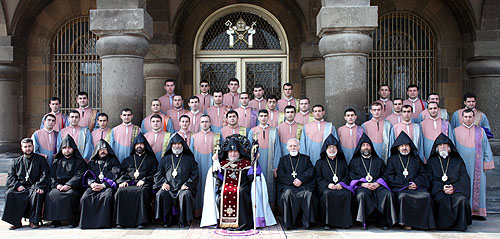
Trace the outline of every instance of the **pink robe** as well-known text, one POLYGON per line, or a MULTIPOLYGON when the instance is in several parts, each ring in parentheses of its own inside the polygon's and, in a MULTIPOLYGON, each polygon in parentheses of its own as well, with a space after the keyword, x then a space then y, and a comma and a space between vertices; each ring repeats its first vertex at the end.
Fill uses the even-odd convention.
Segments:
POLYGON ((257 110, 248 106, 246 108, 240 107, 235 110, 238 114, 238 125, 250 129, 256 126, 257 126, 257 110))
POLYGON ((78 125, 82 127, 88 127, 91 132, 93 131, 95 126, 97 125, 98 126, 96 121, 98 113, 97 110, 91 108, 87 106, 86 108, 79 108, 75 109, 80 113, 80 120, 78 125))
POLYGON ((400 114, 394 113, 391 114, 384 119, 390 121, 392 125, 394 125, 401 122, 402 120, 401 112, 400 114))
POLYGON ((383 107, 382 108, 382 113, 381 117, 384 118, 385 118, 391 114, 393 109, 393 105, 392 101, 388 99, 385 101, 384 101, 380 99, 376 101, 380 103, 381 103, 383 107))
POLYGON ((303 129, 303 125, 301 125, 294 121, 291 124, 286 121, 287 122, 282 122, 277 128, 281 146, 281 157, 288 154, 287 143, 289 139, 294 138, 300 140, 300 137, 303 129))
POLYGON ((351 159, 364 130, 360 127, 361 126, 355 125, 350 128, 345 125, 337 129, 337 132, 342 150, 346 158, 347 163, 349 163, 351 159))
POLYGON ((294 97, 289 98, 291 99, 287 99, 283 98, 279 100, 278 99, 277 107, 280 112, 284 112, 284 108, 289 105, 291 105, 295 106, 296 110, 298 110, 299 104, 299 100, 294 98, 294 97))
POLYGON ((177 131, 179 132, 175 132, 178 134, 185 140, 187 145, 189 146, 191 141, 192 132, 189 131, 185 132, 181 130, 177 131))
POLYGON ((161 130, 157 132, 151 131, 149 132, 144 135, 146 139, 152 148, 152 149, 155 154, 157 160, 160 161, 163 155, 166 151, 169 141, 170 137, 170 133, 168 133, 162 130, 161 130))
POLYGON ((267 101, 263 98, 261 98, 261 100, 254 99, 249 102, 249 106, 252 108, 254 108, 258 110, 265 109, 266 109, 267 103, 267 101))
MULTIPOLYGON (((60 111, 57 113, 50 112, 49 114, 51 114, 55 115, 56 119, 56 123, 52 129, 59 132, 62 129, 68 126, 69 126, 69 122, 67 116, 61 113, 63 112, 60 111)), ((45 116, 43 116, 41 124, 40 129, 43 129, 44 128, 44 124, 45 116)))
POLYGON ((225 93, 223 99, 223 105, 227 106, 233 109, 237 109, 239 106, 239 98, 240 94, 239 93, 235 93, 234 95, 231 93, 225 93))
POLYGON ((403 105, 409 105, 413 107, 413 114, 412 118, 413 120, 417 119, 419 115, 422 111, 426 109, 426 102, 425 102, 421 99, 417 98, 414 102, 409 99, 403 101, 403 105))
POLYGON ((213 100, 212 95, 211 95, 207 93, 206 95, 200 94, 196 95, 199 99, 199 108, 200 112, 205 113, 206 109, 208 109, 212 104, 213 106, 213 100))
POLYGON ((159 98, 159 100, 161 103, 161 112, 165 114, 168 110, 173 109, 173 98, 175 94, 170 95, 166 94, 159 98))
POLYGON ((313 117, 312 113, 308 112, 305 114, 301 113, 303 112, 298 112, 295 116, 295 121, 300 124, 305 125, 310 122, 312 122, 314 121, 314 117, 313 117))
POLYGON ((221 128, 224 126, 224 123, 226 119, 226 114, 229 110, 229 106, 222 105, 218 106, 214 105, 209 107, 206 111, 207 115, 209 115, 210 116, 212 129, 215 133, 219 133, 221 128))
POLYGON ((104 139, 105 141, 109 143, 110 141, 111 129, 107 127, 104 129, 98 128, 91 132, 92 136, 94 148, 96 145, 100 140, 100 139, 104 139))
POLYGON ((179 124, 180 120, 180 116, 187 114, 189 111, 185 109, 182 108, 178 109, 173 108, 169 110, 168 110, 166 114, 168 116, 171 118, 173 127, 175 131, 179 131, 180 130, 180 126, 179 124))
POLYGON ((187 114, 190 118, 190 125, 188 129, 191 132, 196 133, 200 131, 200 119, 203 114, 204 113, 200 110, 195 114, 191 111, 187 112, 187 114))
POLYGON ((280 113, 279 111, 275 109, 276 110, 268 110, 269 112, 269 117, 268 122, 269 126, 273 127, 277 127, 279 124, 279 123, 283 121, 283 118, 282 120, 278 119, 280 118, 280 113))
POLYGON ((240 134, 244 136, 246 136, 247 132, 245 127, 241 126, 239 126, 234 128, 228 125, 228 126, 223 127, 221 130, 221 134, 224 139, 229 136, 233 135, 234 134, 240 134))

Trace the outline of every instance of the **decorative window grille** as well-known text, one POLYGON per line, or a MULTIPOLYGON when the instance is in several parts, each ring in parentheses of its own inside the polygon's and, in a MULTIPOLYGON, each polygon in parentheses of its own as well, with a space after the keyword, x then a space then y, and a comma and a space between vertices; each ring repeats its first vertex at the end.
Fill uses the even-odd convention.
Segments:
POLYGON ((391 98, 399 97, 403 99, 407 99, 406 92, 406 87, 410 84, 416 84, 420 89, 420 98, 426 99, 427 95, 433 91, 436 77, 436 55, 434 35, 427 23, 422 19, 408 12, 392 12, 379 17, 379 27, 370 34, 373 40, 373 51, 369 56, 367 64, 368 68, 367 72, 368 76, 367 87, 368 90, 367 99, 368 104, 378 99, 377 91, 379 86, 384 83, 389 85, 391 89, 391 98))
POLYGON ((78 106, 76 100, 78 92, 83 91, 89 93, 89 106, 99 110, 101 109, 101 61, 96 52, 96 45, 98 37, 89 30, 89 16, 82 16, 70 20, 61 27, 53 41, 52 48, 53 53, 52 57, 53 71, 53 94, 61 99, 61 110, 65 113, 78 106))
POLYGON ((272 26, 265 19, 258 15, 250 12, 243 12, 241 11, 228 14, 215 21, 206 31, 201 44, 201 50, 281 50, 281 43, 278 35, 272 26), (232 33, 234 40, 234 46, 230 47, 230 36, 227 31, 232 27, 236 28, 237 26, 241 26, 244 30, 232 33), (250 37, 250 29, 255 29, 255 33, 250 37), (253 45, 249 46, 249 38, 252 38, 253 45))

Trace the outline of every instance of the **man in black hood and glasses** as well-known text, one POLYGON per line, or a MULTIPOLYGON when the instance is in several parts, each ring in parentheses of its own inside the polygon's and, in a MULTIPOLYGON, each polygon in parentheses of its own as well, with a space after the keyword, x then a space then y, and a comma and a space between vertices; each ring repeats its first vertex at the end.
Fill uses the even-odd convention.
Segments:
POLYGON ((435 141, 427 165, 431 178, 430 192, 433 198, 434 214, 437 220, 437 228, 441 230, 456 230, 463 231, 467 230, 467 226, 471 225, 472 211, 469 203, 470 195, 470 179, 464 162, 451 140, 445 135, 442 132, 435 141))
POLYGON ((78 226, 79 199, 83 192, 82 179, 84 174, 87 169, 87 165, 80 153, 76 144, 71 136, 67 135, 63 140, 51 166, 51 175, 52 189, 47 196, 45 207, 45 219, 52 221, 51 227, 58 227, 61 225, 61 221, 70 221, 69 227, 72 228, 78 226))
POLYGON ((325 229, 331 229, 331 227, 349 228, 352 224, 351 209, 352 188, 349 186, 350 182, 349 171, 347 163, 339 142, 332 134, 324 142, 321 150, 320 159, 316 162, 315 169, 315 176, 319 201, 319 210, 322 222, 325 224, 325 229))
POLYGON ((114 193, 118 187, 116 180, 118 178, 120 171, 120 163, 109 144, 105 140, 101 139, 95 146, 94 151, 88 164, 88 169, 84 175, 83 184, 87 189, 80 200, 81 206, 80 228, 84 229, 91 228, 108 228, 112 226, 112 222, 114 207, 114 193))
POLYGON ((199 174, 198 165, 194 158, 193 154, 187 145, 182 136, 176 133, 171 138, 165 154, 160 161, 157 172, 154 177, 155 184, 153 188, 157 191, 156 195, 155 216, 155 220, 162 220, 164 226, 172 225, 178 218, 179 227, 184 227, 184 225, 191 223, 194 218, 193 211, 195 209, 194 200, 197 190, 197 185, 199 178, 199 174))
POLYGON ((418 151, 411 139, 405 132, 401 132, 394 143, 391 149, 391 156, 387 162, 387 168, 385 174, 389 185, 392 189, 394 193, 396 201, 396 207, 399 224, 409 231, 412 227, 425 230, 434 228, 435 226, 432 209, 432 200, 431 196, 427 190, 429 187, 429 175, 424 164, 418 155, 418 151))
POLYGON ((142 133, 139 133, 131 146, 131 155, 123 160, 121 167, 120 175, 117 181, 119 187, 115 195, 115 211, 117 228, 128 227, 136 227, 143 230, 151 217, 150 212, 151 212, 150 199, 152 195, 152 189, 154 182, 154 176, 158 167, 158 162, 152 149, 148 142, 142 133))
POLYGON ((355 201, 357 210, 356 215, 356 221, 361 222, 363 231, 368 229, 367 221, 370 216, 377 218, 383 230, 387 230, 396 223, 396 213, 394 207, 394 200, 393 195, 386 182, 385 175, 385 166, 384 162, 377 154, 369 137, 364 132, 359 141, 349 165, 349 170, 351 181, 350 186, 355 192, 355 201))

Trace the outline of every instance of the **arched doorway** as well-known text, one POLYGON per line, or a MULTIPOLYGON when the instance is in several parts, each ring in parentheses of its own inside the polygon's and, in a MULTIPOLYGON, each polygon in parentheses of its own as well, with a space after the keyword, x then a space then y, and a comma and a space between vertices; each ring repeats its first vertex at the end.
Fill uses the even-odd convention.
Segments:
POLYGON ((240 92, 246 91, 251 92, 255 84, 263 84, 267 96, 273 94, 281 98, 281 85, 288 82, 289 49, 286 35, 282 26, 273 15, 264 9, 254 5, 246 4, 236 4, 219 9, 208 17, 203 23, 197 33, 193 50, 194 76, 195 82, 193 94, 199 93, 199 81, 208 80, 211 85, 211 92, 217 89, 227 93, 227 83, 230 78, 234 77, 240 80, 240 92))

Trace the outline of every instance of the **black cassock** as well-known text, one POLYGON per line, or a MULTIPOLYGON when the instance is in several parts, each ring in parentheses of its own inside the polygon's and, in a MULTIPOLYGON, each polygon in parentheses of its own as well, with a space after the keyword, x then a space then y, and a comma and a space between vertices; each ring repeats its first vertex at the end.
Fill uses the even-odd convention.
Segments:
POLYGON ((88 164, 88 169, 84 176, 83 183, 87 188, 80 200, 81 208, 80 226, 82 229, 95 228, 107 228, 113 226, 114 197, 114 193, 118 186, 116 180, 119 175, 120 169, 120 163, 113 151, 107 142, 101 139, 97 144, 94 150, 93 155, 88 164), (98 192, 91 189, 90 186, 93 182, 100 184, 104 184, 105 188, 98 192), (107 148, 109 154, 104 158, 99 158, 98 153, 101 148, 107 148), (100 176, 102 172, 102 180, 100 176))
POLYGON ((350 187, 349 169, 339 143, 332 134, 325 141, 322 148, 321 157, 316 163, 315 168, 315 176, 319 201, 319 212, 321 220, 325 225, 344 228, 348 228, 352 225, 351 206, 352 193, 350 187), (328 158, 326 152, 328 145, 337 145, 337 156, 333 159, 328 158), (343 189, 337 190, 328 189, 329 184, 341 185, 343 189))
POLYGON ((302 215, 301 220, 303 228, 308 228, 310 224, 316 221, 315 209, 316 201, 313 194, 315 189, 314 172, 314 167, 311 162, 309 156, 300 154, 292 158, 289 154, 280 158, 280 160, 277 171, 278 206, 282 213, 282 217, 285 229, 290 229, 296 227, 298 223, 299 215, 302 215), (303 183, 300 187, 297 187, 292 184, 296 177, 298 179, 303 183), (295 170, 296 176, 292 176, 292 165, 295 170))
POLYGON ((55 157, 50 169, 51 179, 51 190, 47 196, 45 207, 45 219, 52 221, 68 220, 72 223, 77 223, 79 208, 79 199, 83 192, 82 179, 87 168, 87 164, 81 156, 75 143, 69 134, 63 139, 58 152, 55 157), (73 148, 74 152, 72 157, 66 158, 62 153, 62 147, 69 146, 73 148), (56 188, 58 184, 63 185, 67 185, 72 188, 65 192, 60 191, 56 188))
POLYGON ((3 220, 17 227, 20 227, 22 217, 29 218, 30 222, 35 223, 41 222, 42 208, 45 197, 45 193, 48 189, 50 177, 48 164, 45 158, 38 154, 33 153, 30 159, 23 155, 13 160, 9 169, 6 183, 7 189, 5 199, 5 204, 2 219, 3 220), (36 189, 41 189, 45 192, 41 194, 36 193, 36 189), (19 192, 17 188, 22 185, 25 189, 19 192), (29 175, 28 179, 25 178, 29 175))
POLYGON ((430 190, 434 204, 434 214, 436 219, 437 228, 441 230, 454 230, 465 231, 468 225, 471 225, 471 208, 469 203, 470 193, 470 179, 463 161, 450 139, 442 134, 435 140, 431 156, 428 161, 427 166, 431 176, 431 185, 430 190), (449 156, 446 159, 441 157, 436 152, 437 145, 445 143, 449 144, 451 149, 449 156), (452 185, 455 190, 454 194, 445 194, 443 190, 443 185, 452 185), (445 182, 443 180, 443 171, 446 172, 445 182))
POLYGON ((162 223, 170 223, 173 216, 178 216, 179 224, 184 225, 194 219, 193 212, 194 208, 194 197, 196 196, 198 179, 199 175, 198 165, 194 158, 192 153, 183 139, 180 135, 176 134, 170 140, 169 145, 165 154, 160 161, 157 172, 154 177, 155 184, 153 188, 157 191, 156 196, 155 215, 155 219, 164 221, 162 223), (173 154, 171 147, 172 143, 183 143, 183 152, 178 155, 173 154), (166 182, 170 187, 169 191, 161 189, 166 182), (187 186, 188 190, 180 190, 183 185, 187 186))
POLYGON ((384 176, 385 168, 384 161, 378 157, 371 141, 365 133, 360 139, 352 159, 349 164, 349 174, 352 181, 350 185, 355 192, 355 204, 352 210, 356 212, 356 221, 360 222, 364 224, 372 215, 377 217, 380 222, 383 226, 393 226, 396 222, 396 212, 394 208, 394 197, 387 184, 384 176), (367 172, 368 170, 372 178, 372 182, 376 182, 380 184, 378 188, 372 191, 361 186, 362 183, 366 182, 367 172), (360 153, 362 143, 369 143, 371 146, 371 156, 368 158, 364 158, 360 153))
POLYGON ((428 172, 422 161, 419 157, 415 146, 409 137, 405 132, 401 132, 391 148, 391 156, 387 161, 387 168, 385 174, 389 185, 392 189, 395 195, 396 201, 396 207, 399 224, 420 229, 430 229, 435 228, 435 223, 432 208, 432 199, 430 194, 427 190, 429 187, 428 172), (396 147, 404 144, 409 144, 411 148, 410 153, 406 156, 401 155, 396 147), (417 190, 411 190, 407 188, 411 181, 417 185, 417 190), (407 168, 408 176, 403 176, 404 168, 407 168))
POLYGON ((149 144, 141 132, 139 133, 131 146, 132 150, 131 156, 124 159, 121 165, 120 176, 117 180, 118 185, 124 182, 128 182, 128 186, 119 188, 115 194, 115 206, 116 224, 125 227, 136 227, 145 224, 149 222, 151 209, 150 200, 152 193, 152 189, 154 182, 154 174, 156 173, 158 166, 158 161, 149 144), (140 143, 145 143, 145 152, 141 155, 137 155, 134 148, 134 145, 140 143), (141 180, 145 182, 141 187, 136 186, 137 182, 141 180), (136 166, 138 171, 138 177, 135 178, 136 166))

